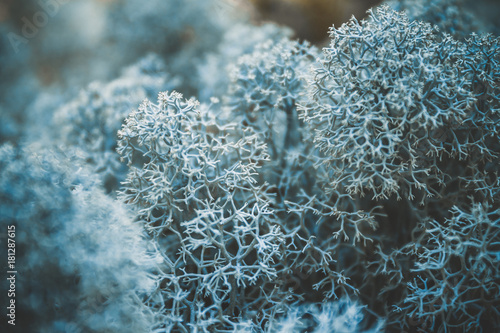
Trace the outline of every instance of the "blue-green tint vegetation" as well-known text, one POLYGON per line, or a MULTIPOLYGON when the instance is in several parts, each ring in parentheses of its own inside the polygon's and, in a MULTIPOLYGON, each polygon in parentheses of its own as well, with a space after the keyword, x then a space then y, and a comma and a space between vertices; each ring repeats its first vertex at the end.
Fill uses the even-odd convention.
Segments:
POLYGON ((366 19, 354 18, 325 32, 326 44, 316 45, 294 39, 292 30, 269 23, 257 25, 231 0, 165 0, 67 1, 25 1, 15 7, 26 16, 0 23, 0 234, 2 270, 0 331, 5 332, 99 332, 281 332, 350 333, 364 332, 500 332, 500 43, 498 23, 479 16, 460 0, 390 0, 368 11, 366 19), (7 233, 15 226, 15 258, 7 257, 7 233), (15 284, 9 278, 7 263, 15 259, 15 284), (15 311, 5 309, 15 300, 15 311))

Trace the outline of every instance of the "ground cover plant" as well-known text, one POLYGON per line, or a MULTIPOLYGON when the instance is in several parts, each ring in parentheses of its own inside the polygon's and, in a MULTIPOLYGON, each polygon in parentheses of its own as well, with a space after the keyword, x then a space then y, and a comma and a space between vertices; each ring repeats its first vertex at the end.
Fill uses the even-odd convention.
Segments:
POLYGON ((500 42, 497 23, 468 10, 468 3, 457 0, 387 1, 369 10, 365 18, 354 18, 325 32, 326 43, 316 45, 293 38, 294 31, 272 23, 256 24, 235 2, 190 0, 186 1, 75 1, 66 3, 54 0, 11 7, 35 19, 43 9, 48 22, 29 39, 20 27, 2 23, 0 33, 0 220, 2 247, 6 254, 1 306, 8 311, 0 325, 5 332, 494 332, 500 329, 500 42), (87 13, 93 29, 81 31, 82 13, 87 13), (68 26, 62 36, 54 32, 68 26))

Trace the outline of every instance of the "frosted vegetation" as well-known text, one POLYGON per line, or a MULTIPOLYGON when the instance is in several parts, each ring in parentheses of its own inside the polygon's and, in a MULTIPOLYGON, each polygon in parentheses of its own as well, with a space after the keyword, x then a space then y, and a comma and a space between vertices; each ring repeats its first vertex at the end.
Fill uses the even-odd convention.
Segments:
MULTIPOLYGON (((292 30, 269 23, 256 25, 233 3, 220 0, 74 1, 58 6, 57 11, 35 37, 13 47, 11 32, 17 29, 5 22, 0 27, 0 224, 3 234, 11 224, 16 227, 16 328, 21 332, 400 332, 494 332, 500 330, 500 42, 495 23, 475 16, 458 0, 389 1, 369 11, 363 20, 354 18, 325 32, 325 46, 294 40, 292 30)), ((4 319, 0 330, 13 329, 4 319)))

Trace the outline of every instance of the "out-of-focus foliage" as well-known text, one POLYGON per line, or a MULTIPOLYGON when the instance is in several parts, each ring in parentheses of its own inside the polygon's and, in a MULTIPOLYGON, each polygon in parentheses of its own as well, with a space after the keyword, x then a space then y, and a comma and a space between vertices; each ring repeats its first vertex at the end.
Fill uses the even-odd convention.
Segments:
POLYGON ((360 325, 363 319, 364 313, 364 307, 346 298, 343 298, 338 300, 326 303, 314 304, 303 304, 294 307, 272 327, 272 332, 302 332, 325 333, 336 332, 355 333, 373 333, 380 332, 383 326, 382 322, 377 323, 367 330, 360 329, 360 325))
POLYGON ((208 54, 198 65, 199 84, 197 89, 199 90, 198 96, 200 100, 205 102, 214 96, 220 96, 225 94, 231 81, 230 69, 238 60, 243 55, 252 53, 255 47, 265 41, 272 44, 280 40, 285 37, 290 37, 292 33, 291 30, 272 24, 266 24, 259 26, 254 26, 246 24, 237 24, 229 29, 224 35, 223 39, 216 50, 208 54))
POLYGON ((37 93, 38 84, 35 74, 26 70, 25 67, 30 65, 31 59, 31 54, 26 50, 22 50, 15 54, 8 39, 9 25, 0 25, 0 112, 2 119, 0 126, 0 142, 4 142, 8 140, 17 140, 21 135, 26 117, 25 110, 29 104, 31 96, 37 93))
POLYGON ((431 23, 436 26, 442 31, 447 33, 458 39, 463 39, 472 33, 488 32, 492 29, 492 23, 487 20, 477 18, 466 4, 468 0, 388 0, 384 2, 397 11, 404 11, 408 16, 410 20, 419 20, 431 23))
MULTIPOLYGON (((46 332, 149 332, 155 321, 155 316, 152 310, 143 304, 142 298, 154 288, 154 258, 148 255, 148 246, 143 237, 142 227, 132 222, 131 215, 124 205, 107 196, 99 187, 94 175, 78 165, 80 158, 47 151, 14 148, 6 143, 0 149, 0 227, 6 231, 8 226, 14 226, 15 230, 15 277, 16 330, 46 332)), ((1 324, 7 332, 12 330, 4 319, 1 324)), ((1 283, 3 290, 6 285, 6 280, 1 283)))
POLYGON ((127 115, 133 111, 137 105, 147 98, 155 97, 158 92, 172 87, 178 80, 171 78, 165 71, 163 62, 156 55, 149 55, 132 66, 125 69, 122 75, 117 79, 105 84, 97 82, 90 84, 86 90, 80 92, 78 97, 62 106, 55 113, 53 123, 54 133, 59 136, 54 139, 61 144, 70 147, 77 147, 81 149, 88 163, 94 167, 94 172, 100 175, 108 191, 116 190, 119 186, 119 182, 124 180, 124 171, 116 154, 117 142, 117 133, 127 115))

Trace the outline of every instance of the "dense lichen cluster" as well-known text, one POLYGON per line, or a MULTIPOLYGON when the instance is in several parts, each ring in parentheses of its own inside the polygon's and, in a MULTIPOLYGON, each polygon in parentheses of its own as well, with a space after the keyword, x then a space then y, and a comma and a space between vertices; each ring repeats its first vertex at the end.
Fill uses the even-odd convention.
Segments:
MULTIPOLYGON (((26 48, 17 57, 0 51, 0 61, 13 66, 0 70, 3 120, 0 131, 0 227, 15 226, 19 274, 17 303, 18 325, 23 331, 62 332, 473 332, 500 330, 500 202, 500 38, 486 32, 495 23, 481 22, 455 1, 448 7, 443 0, 393 1, 369 11, 366 20, 354 19, 329 31, 330 43, 321 49, 292 39, 290 30, 271 24, 256 26, 235 14, 237 7, 212 1, 153 1, 152 5, 131 1, 77 1, 62 8, 31 47, 40 49, 39 60, 45 65, 90 45, 104 46, 93 57, 61 60, 58 84, 48 86, 33 72, 19 66, 34 51, 26 48), (95 35, 81 44, 65 37, 55 43, 51 30, 74 18, 79 8, 96 9, 95 35), (82 63, 95 66, 87 74, 82 63)), ((1 37, 0 46, 8 46, 9 38, 1 37)))

